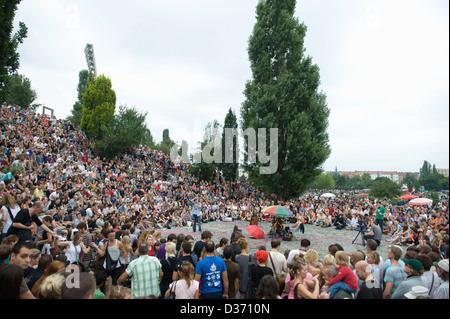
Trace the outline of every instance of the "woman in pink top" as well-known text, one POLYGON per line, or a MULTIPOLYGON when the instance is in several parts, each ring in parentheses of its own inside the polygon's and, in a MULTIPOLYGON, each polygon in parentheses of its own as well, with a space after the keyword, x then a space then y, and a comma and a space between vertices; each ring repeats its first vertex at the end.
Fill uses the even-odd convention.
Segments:
POLYGON ((308 273, 306 264, 300 262, 296 262, 293 266, 292 270, 295 274, 294 289, 294 299, 319 299, 319 287, 320 289, 318 278, 317 280, 318 275, 313 277, 312 284, 306 280, 307 275, 308 273))
POLYGON ((173 282, 169 285, 169 289, 165 292, 165 296, 169 294, 171 290, 175 292, 175 299, 199 299, 199 282, 194 279, 194 275, 195 271, 194 267, 191 263, 187 261, 183 261, 181 265, 181 271, 179 268, 178 274, 179 272, 180 279, 173 282))

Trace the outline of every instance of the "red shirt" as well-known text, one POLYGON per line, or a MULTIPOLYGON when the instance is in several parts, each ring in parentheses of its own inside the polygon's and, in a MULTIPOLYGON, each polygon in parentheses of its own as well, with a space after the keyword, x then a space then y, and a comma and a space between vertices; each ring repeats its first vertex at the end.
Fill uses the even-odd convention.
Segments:
POLYGON ((148 255, 151 256, 155 256, 155 252, 154 245, 153 243, 148 251, 148 255))
POLYGON ((328 282, 328 286, 330 286, 337 283, 341 281, 345 282, 350 288, 357 290, 359 289, 357 277, 353 271, 348 267, 344 266, 339 266, 339 270, 338 275, 328 282))

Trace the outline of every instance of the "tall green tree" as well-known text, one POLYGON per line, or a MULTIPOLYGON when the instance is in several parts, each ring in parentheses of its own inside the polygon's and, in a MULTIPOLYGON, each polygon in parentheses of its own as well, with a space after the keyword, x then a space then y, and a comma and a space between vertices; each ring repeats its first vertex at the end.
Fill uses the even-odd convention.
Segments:
POLYGON ((108 124, 102 127, 102 138, 96 141, 95 146, 100 156, 104 157, 108 160, 112 159, 116 156, 124 153, 128 148, 146 143, 150 132, 145 123, 147 113, 142 113, 133 108, 128 108, 124 106, 119 106, 119 112, 108 124))
POLYGON ((362 184, 362 179, 360 175, 355 175, 351 177, 350 182, 351 189, 358 190, 364 189, 363 182, 362 184))
POLYGON ((16 72, 20 65, 19 60, 18 45, 22 43, 27 36, 28 30, 24 22, 19 22, 19 28, 17 32, 13 34, 13 22, 17 8, 21 0, 0 0, 0 101, 5 101, 6 97, 5 87, 9 76, 16 72))
POLYGON ((331 174, 326 173, 322 173, 322 174, 317 176, 314 180, 309 186, 310 189, 323 190, 330 189, 334 189, 335 187, 335 182, 331 174))
POLYGON ((167 154, 169 154, 172 147, 175 143, 170 137, 170 132, 168 128, 167 128, 163 130, 162 134, 162 138, 161 142, 157 145, 156 144, 156 148, 167 154))
POLYGON ((432 166, 429 162, 425 160, 420 170, 420 178, 424 178, 430 176, 432 173, 432 166))
POLYGON ((335 188, 337 189, 346 190, 350 190, 351 188, 351 179, 349 176, 345 175, 338 174, 334 174, 333 177, 333 178, 335 182, 335 188))
MULTIPOLYGON (((248 51, 252 74, 252 79, 246 83, 244 93, 246 98, 241 107, 242 130, 264 128, 269 132, 269 128, 278 128, 277 171, 273 174, 261 174, 259 168, 265 166, 258 157, 255 163, 249 162, 249 140, 245 136, 244 164, 250 180, 258 186, 262 186, 266 191, 277 194, 282 200, 295 197, 304 192, 315 177, 321 174, 320 168, 330 154, 331 150, 329 145, 327 132, 329 111, 324 93, 319 92, 320 78, 318 66, 312 63, 312 58, 305 55, 304 40, 307 28, 294 17, 296 0, 267 0, 259 2, 256 8, 256 22, 249 40, 248 51)), ((266 143, 266 150, 257 149, 257 155, 264 151, 269 154, 269 143, 266 143)))
POLYGON ((372 183, 373 182, 371 177, 369 173, 364 173, 361 177, 362 184, 362 188, 365 189, 370 188, 370 187, 372 183))
POLYGON ((82 95, 82 108, 81 129, 92 139, 97 140, 101 140, 102 136, 102 127, 108 125, 114 116, 116 100, 116 96, 115 92, 112 88, 111 80, 104 75, 100 75, 97 79, 93 76, 90 80, 86 89, 82 95))
POLYGON ((5 101, 9 104, 15 104, 19 106, 24 109, 28 109, 35 110, 38 104, 33 104, 37 97, 37 93, 31 86, 31 82, 26 76, 15 73, 9 76, 5 87, 6 97, 5 101))
POLYGON ((205 127, 204 131, 203 140, 198 142, 198 147, 197 152, 191 155, 191 162, 193 162, 190 169, 190 173, 195 176, 199 176, 199 171, 201 171, 202 180, 213 181, 216 171, 220 164, 222 158, 222 154, 221 150, 222 146, 221 142, 220 125, 218 121, 214 120, 213 122, 209 122, 205 127))
POLYGON ((221 170, 225 180, 232 182, 236 180, 238 176, 238 169, 239 165, 238 158, 238 134, 237 127, 238 129, 237 119, 236 115, 231 108, 230 108, 224 120, 223 130, 222 135, 222 163, 220 163, 218 167, 221 170))
POLYGON ((441 174, 432 174, 419 180, 420 185, 424 187, 427 191, 433 191, 448 190, 449 188, 449 178, 441 174))
POLYGON ((401 193, 401 189, 400 185, 395 182, 391 181, 389 178, 383 177, 377 177, 373 182, 369 191, 369 196, 381 199, 385 199, 383 198, 390 199, 397 198, 401 193))
POLYGON ((71 111, 71 115, 67 117, 67 120, 71 121, 75 127, 80 127, 82 116, 82 100, 83 94, 86 90, 88 86, 89 82, 89 81, 92 77, 92 74, 87 70, 81 70, 79 73, 79 80, 77 88, 77 101, 75 102, 71 111))

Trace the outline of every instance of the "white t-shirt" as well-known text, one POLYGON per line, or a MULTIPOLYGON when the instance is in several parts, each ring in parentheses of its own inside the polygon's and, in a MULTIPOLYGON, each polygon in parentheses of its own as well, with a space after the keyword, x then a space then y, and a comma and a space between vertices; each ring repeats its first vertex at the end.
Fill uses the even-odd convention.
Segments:
POLYGON ((81 251, 81 243, 76 246, 75 247, 73 243, 71 243, 69 247, 66 250, 65 257, 66 255, 67 259, 70 263, 74 263, 78 261, 81 251))
MULTIPOLYGON (((11 221, 10 215, 6 206, 4 206, 1 208, 2 214, 6 214, 6 220, 3 228, 3 232, 5 235, 12 224, 12 219, 11 221)), ((17 214, 20 210, 20 206, 16 206, 15 208, 10 208, 13 218, 15 218, 17 214)))
POLYGON ((303 250, 299 249, 293 249, 295 250, 291 250, 288 256, 287 261, 287 262, 289 265, 293 265, 293 261, 295 256, 299 254, 305 255, 303 254, 307 253, 303 250))
POLYGON ((287 268, 287 262, 285 257, 282 253, 278 252, 270 251, 269 256, 267 261, 266 266, 272 269, 274 276, 276 275, 280 275, 282 274, 282 270, 287 268), (272 265, 272 260, 273 260, 274 265, 272 265))
POLYGON ((194 299, 195 294, 196 292, 199 288, 199 282, 195 280, 192 280, 189 288, 187 288, 187 284, 185 280, 181 279, 173 282, 169 285, 169 289, 172 288, 175 292, 175 299, 194 299))

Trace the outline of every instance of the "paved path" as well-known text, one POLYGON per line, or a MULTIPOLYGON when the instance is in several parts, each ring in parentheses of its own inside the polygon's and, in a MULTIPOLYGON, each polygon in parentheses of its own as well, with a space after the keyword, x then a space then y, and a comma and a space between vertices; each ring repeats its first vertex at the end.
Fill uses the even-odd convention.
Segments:
MULTIPOLYGON (((338 243, 343 247, 346 252, 351 253, 358 249, 365 251, 365 247, 361 245, 362 242, 360 234, 354 244, 351 244, 359 232, 352 230, 336 230, 334 227, 324 228, 313 225, 305 224, 305 234, 298 233, 296 237, 309 239, 311 242, 311 248, 318 252, 320 261, 327 254, 328 246, 334 243, 338 243)), ((270 245, 271 239, 267 234, 270 229, 271 223, 263 221, 258 223, 266 235, 261 239, 255 239, 250 237, 246 229, 249 224, 248 221, 241 221, 237 220, 230 222, 223 222, 219 221, 204 223, 202 225, 202 231, 207 230, 211 231, 215 236, 211 239, 217 244, 223 236, 229 240, 235 224, 242 230, 243 235, 247 237, 250 247, 249 252, 253 253, 257 251, 259 246, 264 245, 268 251, 272 250, 270 245)), ((192 227, 175 227, 169 230, 167 229, 161 229, 162 237, 166 237, 170 233, 178 234, 182 233, 186 235, 192 235, 196 241, 200 239, 201 232, 198 231, 194 233, 192 227)), ((293 239, 292 241, 282 241, 280 250, 283 254, 285 250, 297 249, 300 245, 300 240, 293 239)), ((377 250, 385 260, 390 245, 384 241, 391 238, 383 234, 382 242, 377 250)), ((284 226, 290 226, 289 223, 284 226)))

